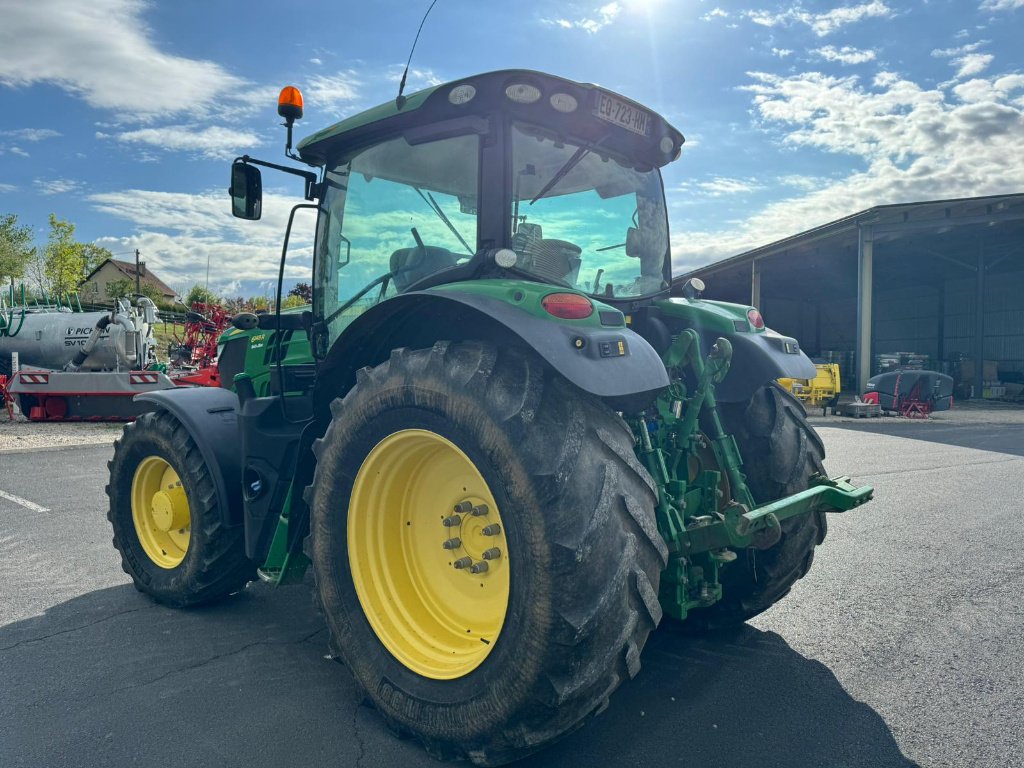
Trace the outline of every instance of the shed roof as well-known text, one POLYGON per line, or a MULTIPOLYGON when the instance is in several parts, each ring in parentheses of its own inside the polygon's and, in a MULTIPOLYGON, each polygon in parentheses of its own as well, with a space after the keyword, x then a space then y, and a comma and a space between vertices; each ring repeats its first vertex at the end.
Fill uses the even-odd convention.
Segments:
POLYGON ((882 205, 874 207, 690 271, 674 279, 673 283, 679 283, 692 276, 710 274, 761 258, 799 248, 829 238, 858 237, 860 228, 870 228, 871 236, 876 242, 895 239, 913 232, 925 230, 940 233, 956 226, 998 223, 1024 219, 1024 193, 1009 194, 882 205))

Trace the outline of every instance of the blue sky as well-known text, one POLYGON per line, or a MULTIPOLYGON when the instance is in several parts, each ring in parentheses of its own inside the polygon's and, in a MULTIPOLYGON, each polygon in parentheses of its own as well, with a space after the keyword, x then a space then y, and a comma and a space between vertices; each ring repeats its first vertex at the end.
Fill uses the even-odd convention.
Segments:
MULTIPOLYGON (((676 271, 706 263, 878 204, 1024 191, 1024 0, 853 0, 847 4, 660 0, 592 2, 440 0, 424 27, 407 90, 503 67, 528 67, 607 86, 660 111, 688 137, 681 159, 665 170, 676 271)), ((148 264, 176 289, 204 280, 209 260, 211 288, 262 294, 274 275, 289 203, 299 187, 270 173, 263 222, 254 224, 231 219, 226 191, 231 157, 244 153, 280 161, 284 138, 275 110, 279 87, 295 83, 306 95, 306 117, 298 126, 298 137, 394 96, 405 57, 427 2, 312 2, 300 13, 277 1, 0 0, 0 213, 15 213, 43 238, 50 211, 77 224, 79 237, 125 255, 138 246, 148 264)), ((298 258, 288 274, 299 279, 305 270, 298 258)))

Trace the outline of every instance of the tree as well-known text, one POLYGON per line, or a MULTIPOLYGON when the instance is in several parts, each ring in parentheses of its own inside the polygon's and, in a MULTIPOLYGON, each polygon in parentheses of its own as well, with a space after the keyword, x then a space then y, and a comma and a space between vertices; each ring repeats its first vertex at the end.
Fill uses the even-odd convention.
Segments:
POLYGON ((0 284, 4 283, 11 279, 23 278, 31 261, 36 254, 36 250, 32 244, 32 228, 28 225, 18 225, 16 214, 7 214, 0 217, 0 284))
POLYGON ((50 231, 45 252, 45 262, 43 272, 50 294, 56 296, 66 295, 75 290, 85 274, 86 257, 83 244, 74 239, 75 224, 61 219, 51 213, 49 217, 50 231))
POLYGON ((84 243, 82 246, 82 253, 84 260, 84 273, 87 274, 100 265, 113 258, 113 254, 107 249, 92 243, 84 243))
POLYGON ((185 304, 189 307, 196 303, 211 304, 217 304, 221 303, 221 298, 202 285, 197 283, 192 286, 188 292, 185 299, 185 304))
MULTIPOLYGON (((112 300, 126 297, 132 299, 137 295, 135 280, 127 277, 110 282, 107 287, 107 295, 112 300)), ((141 295, 146 297, 153 301, 156 305, 165 302, 164 294, 152 284, 142 281, 140 285, 141 295)))
POLYGON ((311 303, 301 296, 290 291, 288 295, 282 300, 282 308, 285 309, 308 305, 306 304, 311 303))
POLYGON ((302 299, 301 303, 306 304, 312 303, 312 286, 308 283, 297 283, 288 293, 288 297, 298 297, 302 299))
POLYGON ((135 291, 135 281, 128 278, 122 278, 108 284, 106 289, 108 297, 113 300, 131 296, 135 291))

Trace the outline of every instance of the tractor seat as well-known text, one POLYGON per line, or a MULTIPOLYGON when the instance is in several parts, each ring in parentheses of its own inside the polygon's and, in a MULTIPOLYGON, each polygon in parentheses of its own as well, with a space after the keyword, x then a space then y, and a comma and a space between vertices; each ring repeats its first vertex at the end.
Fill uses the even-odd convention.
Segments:
POLYGON ((390 268, 397 291, 402 292, 412 285, 429 276, 439 271, 455 266, 457 262, 458 256, 445 248, 430 246, 400 249, 393 252, 390 258, 390 268))

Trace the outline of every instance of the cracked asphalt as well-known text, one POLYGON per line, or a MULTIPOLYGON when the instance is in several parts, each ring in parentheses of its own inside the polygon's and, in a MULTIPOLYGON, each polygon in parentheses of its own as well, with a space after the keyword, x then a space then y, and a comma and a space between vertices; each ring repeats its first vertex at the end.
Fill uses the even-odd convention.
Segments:
MULTIPOLYGON (((520 765, 821 767, 825 766, 1024 766, 1024 631, 1021 499, 1024 495, 1024 424, 900 424, 898 428, 874 422, 820 428, 829 451, 828 469, 876 485, 876 501, 848 515, 830 517, 830 532, 811 572, 782 603, 739 630, 695 639, 664 625, 647 643, 640 675, 617 692, 607 710, 582 729, 520 765)), ((327 659, 323 623, 312 609, 308 584, 273 590, 259 583, 215 607, 178 611, 154 605, 132 588, 110 543, 103 490, 109 445, 0 454, 0 767, 42 768, 90 766, 437 766, 415 743, 394 739, 373 710, 357 703, 346 669, 327 659)))

